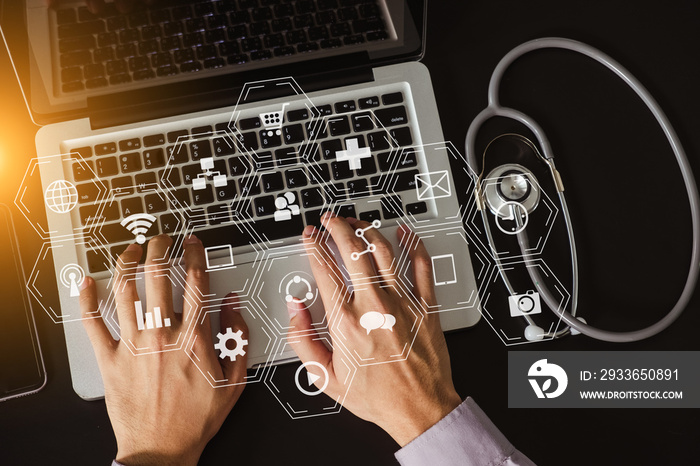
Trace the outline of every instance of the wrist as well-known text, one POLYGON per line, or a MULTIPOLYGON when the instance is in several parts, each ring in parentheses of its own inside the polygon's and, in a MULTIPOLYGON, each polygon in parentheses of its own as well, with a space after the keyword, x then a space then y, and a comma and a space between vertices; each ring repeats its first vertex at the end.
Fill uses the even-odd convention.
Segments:
POLYGON ((122 448, 118 448, 116 459, 117 462, 125 466, 150 466, 154 465, 163 466, 196 466, 203 450, 198 448, 186 449, 176 452, 171 452, 161 451, 157 449, 122 448))
POLYGON ((456 391, 452 390, 430 403, 423 404, 420 406, 414 406, 410 413, 405 416, 390 429, 385 429, 400 446, 403 447, 421 435, 449 414, 462 403, 462 399, 456 391))

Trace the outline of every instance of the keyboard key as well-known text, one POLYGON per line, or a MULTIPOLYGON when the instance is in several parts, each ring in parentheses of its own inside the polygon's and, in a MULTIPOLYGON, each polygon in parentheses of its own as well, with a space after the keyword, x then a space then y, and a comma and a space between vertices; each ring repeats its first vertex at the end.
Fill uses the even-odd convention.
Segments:
POLYGON ((307 108, 302 108, 304 109, 292 110, 286 112, 286 117, 287 121, 292 122, 300 121, 305 120, 309 118, 309 112, 307 108))
POLYGON ((305 171, 302 169, 292 169, 285 172, 286 183, 288 188, 293 189, 303 187, 308 184, 308 180, 305 171))
POLYGON ((246 177, 239 180, 239 190, 242 197, 247 197, 256 195, 261 193, 259 179, 255 176, 249 176, 251 177, 246 177))
POLYGON ((275 151, 275 158, 276 166, 281 167, 286 167, 298 164, 297 152, 292 148, 290 147, 288 148, 279 149, 275 151))
POLYGON ((391 136, 396 143, 400 146, 410 146, 413 142, 411 132, 409 127, 402 127, 404 128, 392 129, 390 132, 391 136))
POLYGON ((304 133, 303 128, 301 124, 297 124, 295 125, 287 126, 283 127, 282 132, 283 141, 287 144, 296 144, 304 141, 304 133))
POLYGON ((337 136, 342 135, 349 134, 351 130, 349 122, 347 117, 343 116, 344 117, 334 117, 328 120, 328 126, 331 136, 337 136))
POLYGON ((101 21, 89 21, 85 22, 60 25, 57 29, 58 37, 61 39, 78 37, 83 36, 89 36, 105 32, 106 24, 101 21))
POLYGON ((130 173, 138 171, 142 169, 141 157, 139 153, 130 153, 128 154, 123 154, 119 157, 119 161, 121 168, 122 173, 130 173))
POLYGON ((298 153, 301 160, 307 162, 317 162, 321 160, 321 156, 319 150, 318 145, 313 143, 307 143, 299 146, 298 153))
POLYGON ((116 143, 106 143, 94 146, 94 148, 95 154, 99 156, 104 155, 113 154, 117 152, 117 147, 116 143))
POLYGON ((265 196, 261 197, 255 198, 254 203, 255 215, 260 217, 264 216, 273 215, 276 210, 275 203, 275 196, 265 196))
POLYGON ((412 171, 400 172, 396 175, 396 182, 394 186, 394 192, 397 192, 411 190, 416 190, 416 184, 415 177, 420 172, 417 170, 410 170, 412 171))
POLYGON ((176 216, 171 213, 166 213, 159 216, 159 220, 160 230, 163 234, 173 234, 178 228, 181 222, 176 216))
POLYGON ((425 202, 417 202, 419 203, 414 203, 406 205, 406 213, 414 215, 418 215, 427 212, 427 206, 425 202))
POLYGON ((135 175, 135 185, 139 193, 141 193, 152 190, 154 189, 157 183, 156 174, 155 172, 146 172, 135 175))
POLYGON ((402 92, 396 92, 394 93, 393 93, 382 95, 382 100, 383 104, 389 106, 389 105, 393 105, 401 103, 404 101, 402 92))
POLYGON ((359 179, 355 180, 351 180, 347 182, 347 186, 348 194, 351 199, 356 199, 362 197, 366 197, 370 195, 370 190, 366 179, 359 179))
POLYGON ((398 168, 408 168, 417 166, 417 154, 413 149, 409 148, 401 151, 398 157, 399 159, 399 163, 398 168))
POLYGON ((381 199, 382 212, 385 219, 392 219, 400 217, 404 215, 402 203, 400 196, 388 196, 381 199))
POLYGON ((234 154, 236 151, 234 143, 230 137, 220 137, 213 140, 213 151, 214 155, 219 156, 226 156, 234 154))
POLYGON ((198 162, 194 164, 190 164, 182 167, 182 175, 184 183, 188 185, 192 185, 194 179, 195 179, 201 174, 203 174, 201 166, 198 162))
POLYGON ((203 140, 201 141, 196 141, 189 144, 191 160, 194 161, 200 160, 202 158, 207 158, 212 156, 211 146, 208 140, 203 140))
POLYGON ((165 170, 160 170, 158 173, 158 180, 167 188, 171 188, 176 187, 181 185, 181 181, 179 169, 176 167, 172 166, 165 170))
POLYGON ((207 217, 209 225, 220 225, 218 224, 229 222, 231 219, 229 207, 228 205, 219 205, 215 206, 211 206, 206 209, 207 213, 207 217))
POLYGON ((163 167, 165 164, 165 157, 163 149, 159 148, 154 149, 150 149, 143 152, 144 166, 145 169, 150 169, 163 167))
POLYGON ((106 252, 102 250, 86 250, 86 258, 88 266, 89 273, 97 273, 101 272, 106 271, 110 268, 110 264, 107 258, 106 252))
POLYGON ((189 157, 186 145, 183 143, 182 143, 167 147, 168 159, 171 164, 180 164, 184 163, 189 162, 189 157))
POLYGON ((168 143, 174 143, 179 142, 189 137, 189 132, 186 130, 182 130, 178 131, 175 131, 167 133, 168 141, 168 143))
POLYGON ((318 228, 318 229, 322 229, 323 227, 320 220, 321 214, 324 212, 321 210, 317 210, 313 211, 309 211, 305 212, 305 219, 307 225, 312 225, 318 228))
POLYGON ((165 136, 162 134, 154 134, 156 135, 151 135, 143 137, 143 142, 145 147, 150 147, 164 145, 165 143, 165 136))
POLYGON ((367 112, 356 114, 351 117, 352 125, 354 132, 362 132, 370 130, 375 129, 375 125, 371 113, 367 112))
POLYGON ((198 190, 193 190, 191 194, 194 205, 203 205, 210 204, 214 201, 214 197, 211 186, 207 185, 204 189, 198 190))
POLYGON ((378 210, 373 210, 366 212, 360 213, 360 217, 359 215, 360 220, 365 221, 371 223, 375 220, 381 220, 380 211, 378 210))
POLYGON ((356 110, 356 102, 353 100, 348 100, 350 101, 346 101, 340 102, 335 104, 335 112, 338 113, 344 113, 351 112, 356 110))
POLYGON ((130 151, 138 149, 142 148, 141 147, 141 143, 140 139, 136 138, 134 139, 124 140, 119 142, 119 147, 120 151, 130 151))
POLYGON ((145 211, 142 200, 138 196, 133 198, 126 198, 121 201, 121 208, 123 217, 127 217, 134 214, 142 213, 145 211))
POLYGON ((146 213, 154 214, 166 211, 167 207, 167 201, 164 197, 159 194, 149 194, 144 197, 146 213))
POLYGON ((107 157, 105 158, 97 159, 96 164, 96 173, 100 178, 104 178, 109 176, 118 175, 119 171, 117 159, 114 157, 107 157))
POLYGON ((264 131, 260 131, 260 144, 262 148, 266 148, 277 147, 282 144, 281 136, 278 135, 273 131, 262 130, 264 131))
POLYGON ((376 173, 377 169, 376 164, 374 158, 367 158, 362 160, 362 164, 361 169, 356 170, 357 176, 368 176, 376 173))
POLYGON ((353 172, 350 168, 349 161, 344 161, 340 162, 336 161, 331 163, 331 169, 333 173, 334 180, 342 180, 354 177, 353 176, 353 172))
POLYGON ((330 172, 329 165, 324 163, 325 164, 316 164, 308 166, 309 172, 309 176, 311 183, 316 184, 320 184, 324 182, 329 182, 331 178, 330 172))
POLYGON ((236 157, 229 158, 229 169, 232 176, 240 176, 251 171, 251 167, 250 164, 246 158, 241 156, 236 157))
POLYGON ((311 140, 319 138, 323 138, 327 137, 327 126, 325 122, 321 120, 317 119, 306 123, 305 125, 308 139, 311 140))
POLYGON ((174 207, 178 208, 183 209, 191 205, 190 190, 187 188, 181 188, 172 192, 174 198, 174 207))
POLYGON ((321 206, 324 204, 324 197, 320 189, 321 188, 310 188, 312 189, 301 190, 301 201, 304 208, 311 208, 321 206))
POLYGON ((389 108, 376 110, 375 115, 379 120, 383 126, 387 127, 405 124, 407 124, 408 120, 405 107, 403 106, 389 108))
POLYGON ((215 188, 215 195, 217 201, 226 201, 234 199, 238 193, 236 187, 235 183, 233 181, 229 181, 226 186, 220 187, 215 188))
POLYGON ((56 17, 58 25, 62 25, 71 23, 75 23, 77 20, 76 10, 71 8, 67 8, 65 9, 60 9, 56 11, 56 17))
POLYGON ((94 167, 92 163, 93 162, 89 162, 77 160, 72 164, 73 178, 74 182, 80 182, 89 180, 94 177, 94 167))
POLYGON ((369 97, 361 99, 358 101, 360 109, 366 109, 378 107, 380 104, 379 97, 377 96, 372 96, 374 97, 369 97))
POLYGON ((78 202, 82 204, 86 204, 90 202, 95 202, 100 192, 99 187, 94 183, 84 183, 75 186, 78 192, 78 202))
POLYGON ((108 244, 112 244, 126 242, 133 242, 134 236, 124 227, 119 223, 109 223, 104 225, 100 228, 100 232, 104 237, 108 244))
POLYGON ((327 160, 336 158, 336 152, 343 150, 342 141, 338 139, 325 141, 321 143, 321 151, 324 159, 327 160))
POLYGON ((282 174, 283 173, 277 172, 273 173, 269 173, 262 175, 262 185, 265 192, 270 192, 279 191, 284 189, 284 184, 282 174))
POLYGON ((367 135, 367 140, 368 146, 373 152, 383 150, 389 149, 391 146, 389 139, 389 136, 386 131, 378 131, 380 132, 371 133, 367 135))
POLYGON ((109 205, 105 205, 104 207, 96 205, 89 205, 81 206, 79 210, 82 225, 85 226, 89 224, 100 223, 107 221, 114 221, 120 219, 120 214, 118 206, 110 203, 109 205))
POLYGON ((111 189, 113 194, 117 196, 130 195, 134 193, 134 182, 131 176, 126 176, 122 177, 111 179, 111 189))
POLYGON ((233 247, 245 246, 257 243, 259 239, 270 241, 278 240, 290 237, 299 236, 302 232, 304 227, 304 223, 301 215, 292 215, 291 219, 284 221, 277 221, 273 218, 257 219, 251 224, 250 228, 242 228, 235 225, 228 225, 211 228, 202 229, 196 232, 197 236, 202 242, 205 247, 214 246, 221 246, 223 237, 233 247))
POLYGON ((237 141, 241 146, 244 151, 255 151, 259 148, 257 139, 257 135, 253 132, 248 132, 244 133, 235 135, 237 141))
POLYGON ((337 215, 344 218, 357 218, 356 209, 354 204, 347 205, 342 205, 335 210, 337 215))

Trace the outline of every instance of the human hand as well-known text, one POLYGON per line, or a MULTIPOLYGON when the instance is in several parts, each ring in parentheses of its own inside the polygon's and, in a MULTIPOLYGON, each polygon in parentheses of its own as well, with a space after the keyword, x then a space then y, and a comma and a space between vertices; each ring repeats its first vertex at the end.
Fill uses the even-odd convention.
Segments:
MULTIPOLYGON (((149 310, 159 305, 163 318, 170 318, 171 326, 139 331, 134 316, 134 303, 139 300, 135 282, 124 277, 133 277, 142 254, 141 246, 132 243, 121 255, 116 268, 113 289, 121 332, 121 341, 114 341, 101 318, 83 320, 95 352, 104 383, 106 404, 117 442, 117 461, 131 466, 145 464, 194 465, 208 442, 219 429, 243 390, 244 384, 213 389, 183 351, 167 350, 165 346, 178 333, 185 330, 183 321, 189 322, 197 316, 199 309, 186 304, 182 315, 174 313, 168 259, 172 240, 163 234, 149 241, 145 265, 146 299, 149 310), (154 347, 154 353, 134 355, 123 341, 129 341, 137 347, 154 347)), ((220 360, 215 353, 209 320, 207 316, 201 325, 194 326, 196 339, 193 349, 201 359, 200 364, 216 378, 242 382, 246 374, 246 356, 231 361, 227 358, 220 360)), ((203 245, 196 237, 185 240, 184 253, 186 276, 185 292, 194 295, 207 294, 209 290, 208 276, 205 270, 205 257, 203 245)), ((247 339, 248 328, 237 309, 235 294, 224 298, 221 314, 221 326, 242 330, 247 339)), ((88 276, 81 285, 80 302, 83 317, 96 311, 98 306, 95 282, 88 276)))
MULTIPOLYGON (((365 245, 355 234, 355 229, 368 227, 369 223, 326 214, 321 221, 333 237, 356 290, 349 299, 337 304, 338 296, 345 296, 345 285, 337 280, 341 273, 321 233, 313 227, 305 228, 303 240, 310 257, 312 270, 327 313, 335 306, 344 322, 342 338, 360 354, 396 355, 404 352, 404 345, 412 340, 411 329, 415 315, 408 309, 422 313, 423 320, 406 360, 360 367, 342 405, 359 417, 376 424, 392 436, 402 447, 424 432, 457 407, 462 401, 453 384, 447 347, 437 314, 428 314, 425 307, 436 305, 430 256, 422 243, 410 229, 403 227, 398 230, 400 244, 404 247, 411 246, 408 252, 413 268, 415 285, 412 296, 400 295, 394 287, 396 261, 390 243, 375 228, 365 231, 365 238, 377 248, 372 254, 376 270, 367 253, 356 260, 351 259, 352 252, 364 250, 365 245), (360 317, 369 310, 394 315, 396 322, 391 332, 373 331, 369 333, 360 325, 360 317), (383 287, 376 281, 368 283, 367 279, 376 276, 387 285, 383 287)), ((290 342, 302 362, 317 361, 327 369, 329 380, 325 393, 335 399, 339 398, 345 389, 342 383, 349 370, 338 351, 329 351, 315 335, 309 333, 290 342)), ((302 303, 293 301, 288 304, 290 326, 301 333, 312 329, 310 313, 302 303)), ((337 328, 331 326, 330 335, 335 342, 340 337, 337 328)), ((318 376, 323 375, 311 365, 306 369, 318 376)))

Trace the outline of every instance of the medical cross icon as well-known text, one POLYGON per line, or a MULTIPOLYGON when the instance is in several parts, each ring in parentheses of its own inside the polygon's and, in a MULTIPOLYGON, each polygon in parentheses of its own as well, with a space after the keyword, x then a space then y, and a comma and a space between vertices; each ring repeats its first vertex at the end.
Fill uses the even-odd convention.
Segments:
POLYGON ((357 138, 353 138, 346 141, 347 150, 343 151, 338 151, 336 154, 337 161, 348 161, 351 169, 357 170, 361 169, 362 159, 371 157, 371 152, 369 148, 359 148, 359 142, 357 138))

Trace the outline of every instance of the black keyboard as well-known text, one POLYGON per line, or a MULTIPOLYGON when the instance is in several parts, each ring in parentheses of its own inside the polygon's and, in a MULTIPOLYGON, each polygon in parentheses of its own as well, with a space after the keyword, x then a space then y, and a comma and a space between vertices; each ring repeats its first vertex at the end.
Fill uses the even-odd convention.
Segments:
POLYGON ((62 91, 69 93, 212 69, 242 65, 251 62, 384 40, 389 37, 379 4, 371 0, 222 0, 218 1, 168 1, 124 15, 118 13, 113 3, 108 3, 101 15, 93 15, 86 7, 57 9, 55 15, 62 91))
POLYGON ((83 161, 73 165, 72 179, 78 191, 79 206, 75 220, 89 229, 87 244, 95 246, 88 254, 88 264, 91 274, 107 269, 106 257, 117 257, 135 236, 119 222, 130 215, 144 213, 157 217, 145 236, 151 237, 161 233, 177 235, 182 233, 183 211, 192 230, 207 247, 227 243, 235 247, 299 236, 306 225, 320 226, 320 215, 331 207, 338 215, 370 221, 395 219, 407 215, 417 216, 428 211, 426 203, 417 200, 416 187, 420 155, 410 148, 414 141, 403 92, 392 92, 354 100, 345 100, 316 107, 323 117, 315 118, 299 103, 290 105, 276 130, 269 130, 259 116, 247 116, 238 120, 234 132, 226 122, 159 132, 146 128, 139 135, 68 149, 74 154, 80 154, 83 161), (100 191, 93 180, 95 174, 112 195, 96 203, 100 191), (350 149, 363 153, 359 160, 338 160, 350 149))

